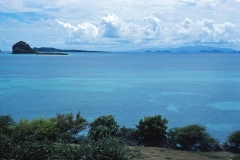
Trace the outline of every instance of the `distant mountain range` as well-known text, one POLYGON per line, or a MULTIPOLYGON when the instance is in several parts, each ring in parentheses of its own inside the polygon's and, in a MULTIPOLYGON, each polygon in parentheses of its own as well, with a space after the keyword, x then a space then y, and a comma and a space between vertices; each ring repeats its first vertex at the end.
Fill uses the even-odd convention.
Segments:
POLYGON ((134 51, 139 52, 170 52, 183 52, 200 53, 202 52, 207 53, 240 53, 240 51, 229 48, 220 48, 208 46, 195 45, 197 46, 186 46, 175 48, 148 48, 137 50, 134 51))

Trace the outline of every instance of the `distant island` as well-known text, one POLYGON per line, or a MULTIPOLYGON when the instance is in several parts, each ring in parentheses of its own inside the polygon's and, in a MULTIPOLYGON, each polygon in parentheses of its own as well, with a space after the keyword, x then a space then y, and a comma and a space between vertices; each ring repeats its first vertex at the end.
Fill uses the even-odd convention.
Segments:
POLYGON ((34 54, 36 53, 27 43, 23 41, 20 41, 16 43, 12 46, 12 54, 34 54))
POLYGON ((23 41, 20 41, 16 43, 12 46, 12 54, 29 54, 44 55, 69 55, 65 53, 49 52, 43 52, 45 53, 38 52, 31 48, 30 45, 23 41))
POLYGON ((104 52, 102 51, 95 51, 81 50, 67 49, 58 49, 51 47, 39 47, 41 48, 34 47, 33 50, 37 52, 104 52))
POLYGON ((168 50, 158 50, 155 52, 162 52, 166 53, 167 52, 172 52, 168 50))
POLYGON ((174 53, 240 53, 240 51, 238 50, 233 49, 229 48, 225 48, 209 46, 199 45, 194 45, 192 46, 184 46, 173 48, 164 47, 162 48, 155 47, 151 48, 144 48, 136 50, 130 50, 133 52, 156 52, 160 53, 165 52, 165 53, 169 52, 174 53))
POLYGON ((44 47, 36 48, 38 47, 31 48, 30 45, 23 41, 20 41, 16 43, 12 46, 12 54, 28 54, 45 55, 69 55, 66 53, 60 53, 63 52, 104 52, 102 51, 94 51, 82 50, 66 49, 58 49, 51 47, 44 47))
POLYGON ((204 53, 225 53, 223 51, 217 50, 202 50, 199 52, 204 53))

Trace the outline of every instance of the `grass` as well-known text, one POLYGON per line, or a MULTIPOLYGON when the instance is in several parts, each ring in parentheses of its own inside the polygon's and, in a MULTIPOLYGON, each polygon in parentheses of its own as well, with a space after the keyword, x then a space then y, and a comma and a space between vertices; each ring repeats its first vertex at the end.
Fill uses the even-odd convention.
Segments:
POLYGON ((141 147, 139 148, 140 150, 141 156, 135 159, 136 160, 143 160, 141 159, 148 160, 231 160, 234 156, 235 154, 228 152, 199 152, 185 151, 173 150, 164 148, 150 147, 141 147))

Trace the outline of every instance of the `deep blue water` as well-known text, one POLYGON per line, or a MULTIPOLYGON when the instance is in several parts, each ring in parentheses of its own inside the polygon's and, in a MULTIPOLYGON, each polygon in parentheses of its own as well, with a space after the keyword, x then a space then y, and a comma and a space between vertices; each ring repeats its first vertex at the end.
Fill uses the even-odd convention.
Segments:
POLYGON ((43 117, 46 118, 52 117, 59 113, 76 113, 80 111, 82 116, 90 122, 99 116, 111 114, 114 115, 119 124, 128 127, 133 127, 145 116, 151 116, 160 114, 169 120, 168 127, 180 127, 191 124, 199 124, 204 125, 209 133, 222 142, 225 141, 229 133, 240 128, 240 54, 236 54, 180 53, 173 54, 155 53, 71 53, 67 56, 47 56, 25 55, 13 55, 8 52, 0 52, 0 114, 10 114, 17 121, 23 118, 31 119, 43 117))

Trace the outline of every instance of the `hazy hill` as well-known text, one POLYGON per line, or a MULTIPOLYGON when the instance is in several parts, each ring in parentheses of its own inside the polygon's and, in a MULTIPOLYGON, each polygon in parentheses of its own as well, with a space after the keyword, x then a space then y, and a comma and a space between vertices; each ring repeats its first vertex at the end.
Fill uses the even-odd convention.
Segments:
POLYGON ((146 48, 138 50, 135 50, 135 52, 146 52, 144 51, 153 52, 190 52, 194 53, 203 52, 222 53, 220 52, 232 53, 236 53, 239 51, 229 48, 214 47, 208 46, 197 45, 195 46, 184 46, 176 48, 146 48))

